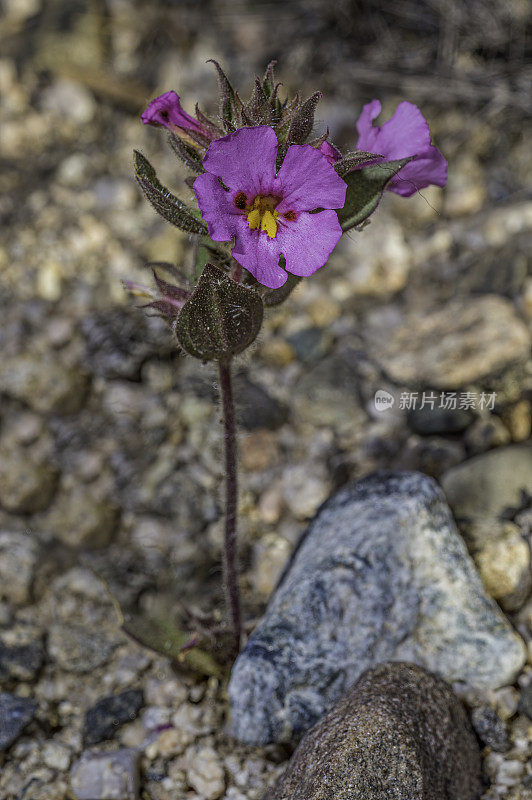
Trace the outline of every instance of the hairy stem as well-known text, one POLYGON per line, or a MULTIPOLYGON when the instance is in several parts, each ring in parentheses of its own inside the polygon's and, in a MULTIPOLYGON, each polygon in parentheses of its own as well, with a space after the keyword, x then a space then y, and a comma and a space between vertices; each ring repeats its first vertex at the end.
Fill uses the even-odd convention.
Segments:
POLYGON ((231 361, 219 361, 219 374, 223 416, 224 436, 225 482, 225 530, 223 560, 224 584, 228 612, 234 635, 234 644, 235 658, 240 650, 242 622, 237 567, 237 497, 238 493, 237 478, 237 459, 235 414, 232 388, 231 361))

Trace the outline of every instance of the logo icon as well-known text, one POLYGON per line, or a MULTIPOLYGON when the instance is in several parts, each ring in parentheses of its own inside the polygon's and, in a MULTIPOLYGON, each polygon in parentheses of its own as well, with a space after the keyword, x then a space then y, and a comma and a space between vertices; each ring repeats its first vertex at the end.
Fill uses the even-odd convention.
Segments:
POLYGON ((380 389, 375 392, 374 401, 375 409, 380 412, 383 412, 393 407, 395 400, 392 394, 382 389, 380 389))

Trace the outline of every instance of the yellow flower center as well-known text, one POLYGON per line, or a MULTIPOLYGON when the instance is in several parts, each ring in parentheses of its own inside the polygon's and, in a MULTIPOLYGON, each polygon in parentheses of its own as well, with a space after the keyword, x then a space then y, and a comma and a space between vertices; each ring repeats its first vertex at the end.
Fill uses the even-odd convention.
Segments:
POLYGON ((255 230, 259 229, 265 231, 269 238, 275 238, 278 227, 277 220, 280 216, 275 209, 281 199, 273 196, 262 196, 258 195, 255 199, 252 206, 247 209, 247 219, 250 230, 255 230))

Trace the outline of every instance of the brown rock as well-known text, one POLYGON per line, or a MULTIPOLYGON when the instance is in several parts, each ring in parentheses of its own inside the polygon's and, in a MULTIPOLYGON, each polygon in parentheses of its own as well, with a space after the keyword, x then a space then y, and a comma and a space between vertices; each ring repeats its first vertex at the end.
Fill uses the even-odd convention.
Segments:
POLYGON ((263 800, 443 800, 476 800, 481 792, 479 747, 462 706, 447 684, 419 667, 404 663, 387 663, 367 671, 342 699, 303 739, 284 773, 263 800))

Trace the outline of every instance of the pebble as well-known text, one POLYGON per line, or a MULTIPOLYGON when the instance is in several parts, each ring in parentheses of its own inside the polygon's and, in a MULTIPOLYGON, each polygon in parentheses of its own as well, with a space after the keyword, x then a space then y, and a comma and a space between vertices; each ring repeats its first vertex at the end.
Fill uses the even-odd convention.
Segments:
POLYGON ((48 651, 50 658, 56 662, 64 671, 79 674, 89 673, 107 662, 117 642, 108 635, 92 628, 75 623, 64 623, 54 624, 49 628, 48 645, 48 651))
POLYGON ((260 357, 269 365, 278 368, 285 367, 294 361, 296 353, 294 347, 289 342, 284 339, 278 338, 273 338, 264 342, 260 349, 260 357))
POLYGON ((6 750, 20 736, 24 729, 33 718, 38 704, 32 699, 28 698, 17 697, 6 692, 0 692, 0 752, 6 750))
POLYGON ((320 800, 327 798, 337 800, 361 800, 387 798, 406 800, 421 797, 425 800, 477 800, 481 790, 481 773, 479 748, 460 701, 443 681, 412 664, 391 663, 380 665, 364 673, 339 702, 303 739, 277 784, 266 795, 264 800, 320 800))
POLYGON ((91 122, 96 112, 96 102, 90 91, 78 83, 67 78, 60 78, 55 80, 53 84, 42 92, 41 97, 42 107, 46 110, 51 111, 59 117, 68 119, 80 125, 84 125, 91 122))
POLYGON ((162 321, 138 312, 137 308, 129 307, 122 309, 115 307, 110 311, 102 311, 92 314, 88 314, 81 320, 81 329, 85 338, 86 349, 85 358, 89 370, 95 375, 109 379, 123 378, 131 380, 139 380, 142 365, 149 357, 162 358, 170 349, 170 338, 162 321))
POLYGON ((245 430, 250 431, 262 428, 270 430, 277 430, 288 420, 288 408, 266 391, 263 387, 249 379, 243 372, 235 376, 234 389, 237 421, 245 430))
POLYGON ((0 390, 10 396, 26 403, 34 410, 41 413, 71 414, 77 411, 83 406, 88 392, 89 382, 87 374, 77 368, 69 368, 60 364, 56 357, 27 354, 11 358, 4 358, 0 364, 0 390))
POLYGON ((5 599, 16 605, 24 604, 30 601, 34 575, 39 559, 40 550, 38 544, 29 533, 0 531, 0 598, 5 599))
POLYGON ((444 195, 444 214, 453 217, 459 217, 477 212, 484 204, 487 196, 485 182, 485 173, 477 159, 469 154, 465 154, 456 161, 453 169, 449 171, 449 175, 444 195))
POLYGON ((419 473, 380 472, 338 492, 322 508, 301 539, 264 616, 235 663, 229 685, 234 735, 247 745, 296 740, 321 717, 366 668, 385 658, 412 660, 452 681, 463 681, 482 690, 510 683, 526 660, 524 646, 494 602, 485 593, 476 570, 457 531, 441 491, 433 480, 419 473))
POLYGON ((448 471, 442 478, 442 486, 451 508, 458 519, 472 519, 480 517, 500 517, 507 509, 520 508, 523 502, 523 492, 532 493, 532 448, 524 444, 517 444, 503 448, 498 448, 470 459, 448 471))
POLYGON ((483 705, 473 709, 471 715, 471 720, 474 728, 481 742, 497 752, 505 752, 510 748, 510 743, 506 727, 504 723, 491 706, 483 705))
POLYGON ((530 439, 532 428, 532 403, 528 399, 523 399, 508 408, 503 412, 502 418, 508 429, 511 435, 512 441, 517 442, 526 441, 530 439))
POLYGON ((526 715, 532 721, 532 680, 528 685, 521 690, 521 692, 517 709, 519 713, 526 715))
POLYGON ((319 361, 330 351, 332 344, 332 339, 330 332, 318 327, 307 327, 292 334, 288 337, 288 341, 295 351, 297 359, 300 363, 307 364, 312 364, 319 361))
POLYGON ((330 493, 330 484, 326 476, 324 469, 314 464, 301 463, 287 467, 283 473, 283 497, 290 511, 299 519, 310 519, 330 493))
POLYGON ((68 747, 58 742, 50 741, 44 745, 42 752, 42 757, 45 764, 52 769, 54 769, 64 773, 68 770, 71 760, 71 753, 68 747))
POLYGON ((459 433, 468 428, 474 418, 474 414, 470 411, 463 409, 450 409, 432 408, 428 405, 422 408, 417 408, 411 411, 407 415, 408 424, 413 431, 422 435, 439 434, 450 434, 459 433))
POLYGON ((498 373, 517 362, 524 362, 530 355, 530 334, 508 299, 493 295, 486 295, 479 297, 454 300, 430 313, 414 309, 398 320, 390 311, 374 313, 367 331, 367 338, 371 351, 390 379, 402 385, 430 387, 442 390, 456 390, 498 373))
POLYGON ((71 787, 78 800, 138 800, 139 786, 139 752, 133 749, 123 749, 112 753, 102 752, 85 751, 80 758, 72 767, 70 774, 71 787))
POLYGON ((243 469, 247 471, 257 471, 262 472, 272 466, 279 458, 279 448, 276 435, 272 432, 265 429, 258 429, 241 438, 239 453, 243 469))
POLYGON ((359 405, 360 378, 349 354, 333 354, 314 366, 304 371, 300 379, 296 381, 292 394, 295 417, 316 426, 331 426, 341 431, 345 430, 351 432, 363 426, 366 421, 366 416, 359 405))
POLYGON ((254 591, 263 598, 268 598, 275 588, 289 557, 291 547, 288 541, 274 532, 266 535, 254 546, 253 557, 253 567, 251 575, 251 579, 254 591))
POLYGON ((58 471, 53 465, 36 461, 26 450, 18 448, 7 450, 3 447, 0 453, 0 505, 10 512, 16 514, 29 514, 44 510, 49 506, 55 493, 58 481, 58 471))
POLYGON ((505 721, 514 716, 517 710, 519 695, 518 691, 512 686, 505 686, 494 693, 495 699, 495 704, 498 715, 505 721))
POLYGON ((511 439, 510 433, 500 418, 495 415, 490 415, 486 417, 477 418, 465 432, 464 440, 471 455, 478 454, 497 447, 501 447, 510 443, 511 439))
POLYGON ((531 557, 529 545, 522 536, 517 526, 508 523, 502 527, 501 536, 493 541, 488 541, 485 545, 474 557, 475 562, 487 592, 500 603, 504 610, 511 611, 518 610, 523 604, 527 597, 532 586, 531 557))
POLYGON ((44 658, 44 650, 41 633, 36 629, 23 626, 18 626, 6 632, 0 632, 0 681, 21 681, 30 682, 36 678, 43 664, 44 658))
POLYGON ((223 766, 216 751, 211 746, 202 746, 194 748, 186 753, 187 767, 186 774, 189 785, 206 800, 216 800, 222 796, 225 790, 225 778, 223 766))
POLYGON ((116 730, 122 725, 135 719, 144 702, 142 690, 132 689, 116 695, 112 695, 102 698, 86 712, 85 717, 83 738, 86 745, 93 745, 112 738, 116 730))
POLYGON ((403 227, 388 216, 375 215, 362 235, 352 234, 343 238, 339 251, 339 258, 345 261, 345 275, 350 287, 350 294, 358 299, 365 296, 372 297, 387 297, 403 289, 406 284, 412 264, 411 250, 407 247, 403 227))
POLYGON ((119 520, 119 509, 107 499, 101 499, 93 494, 90 488, 78 485, 69 490, 59 490, 56 501, 42 524, 56 537, 64 544, 74 548, 99 548, 108 545, 113 539, 119 520))

